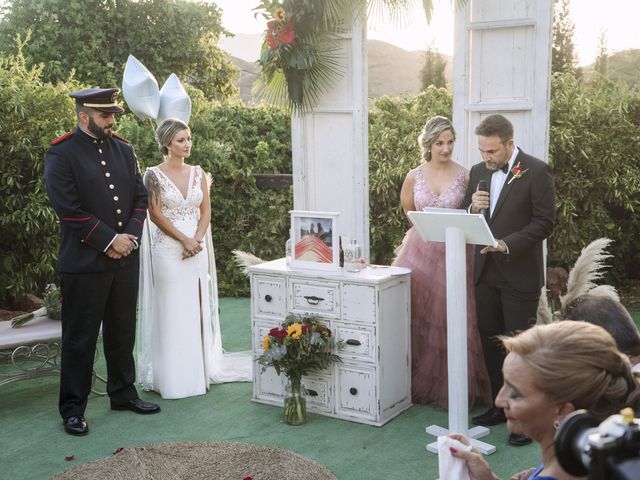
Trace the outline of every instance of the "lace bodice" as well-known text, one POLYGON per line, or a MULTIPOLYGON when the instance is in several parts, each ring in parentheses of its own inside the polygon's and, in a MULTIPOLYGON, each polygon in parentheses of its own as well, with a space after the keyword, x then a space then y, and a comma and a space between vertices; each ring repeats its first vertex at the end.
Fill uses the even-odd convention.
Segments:
POLYGON ((161 213, 174 224, 181 222, 189 222, 193 221, 198 222, 200 214, 199 208, 203 198, 202 188, 201 184, 203 176, 203 171, 200 167, 191 166, 190 171, 187 194, 185 198, 177 186, 157 167, 150 167, 149 169, 156 177, 160 186, 161 194, 161 213))
MULTIPOLYGON (((147 175, 154 175, 160 188, 161 212, 178 229, 190 237, 195 234, 200 216, 200 205, 203 199, 202 185, 203 173, 201 167, 191 166, 190 169, 187 194, 185 198, 176 185, 157 167, 150 167, 145 174, 145 185, 147 175)), ((152 249, 160 249, 166 253, 171 252, 176 255, 182 255, 182 245, 176 240, 168 236, 151 222, 150 226, 151 234, 151 243, 152 249)))
POLYGON ((424 179, 421 167, 415 168, 415 181, 413 191, 415 208, 419 211, 426 207, 437 208, 460 208, 464 200, 465 192, 465 187, 464 183, 465 177, 465 170, 461 167, 453 182, 442 194, 438 195, 432 192, 424 179))

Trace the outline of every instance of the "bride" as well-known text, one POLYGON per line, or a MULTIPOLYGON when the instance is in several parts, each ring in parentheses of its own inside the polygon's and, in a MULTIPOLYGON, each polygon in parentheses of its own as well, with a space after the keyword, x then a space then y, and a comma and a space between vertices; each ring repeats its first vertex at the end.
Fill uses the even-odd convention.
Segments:
POLYGON ((184 161, 190 154, 192 144, 190 130, 182 120, 170 118, 163 121, 156 130, 156 138, 165 160, 159 165, 146 170, 144 182, 149 194, 148 216, 141 245, 141 266, 139 308, 140 313, 138 379, 143 389, 157 391, 164 399, 177 399, 206 393, 211 383, 251 380, 251 357, 249 352, 223 353, 218 313, 218 299, 215 260, 210 231, 211 209, 209 193, 209 179, 200 166, 187 165, 184 161))

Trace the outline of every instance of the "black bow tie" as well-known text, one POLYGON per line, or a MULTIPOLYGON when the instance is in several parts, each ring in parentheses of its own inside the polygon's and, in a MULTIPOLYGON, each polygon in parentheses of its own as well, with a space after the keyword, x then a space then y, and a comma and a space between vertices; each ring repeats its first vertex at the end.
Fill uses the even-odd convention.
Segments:
POLYGON ((509 169, 509 165, 507 162, 504 166, 497 170, 501 170, 503 173, 508 174, 509 169))

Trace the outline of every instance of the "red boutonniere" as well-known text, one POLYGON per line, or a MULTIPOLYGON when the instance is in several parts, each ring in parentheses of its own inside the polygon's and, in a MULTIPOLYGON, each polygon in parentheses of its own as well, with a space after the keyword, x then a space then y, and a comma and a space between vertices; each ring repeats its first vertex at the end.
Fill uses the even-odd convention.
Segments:
POLYGON ((519 163, 511 169, 511 173, 513 174, 512 178, 506 183, 509 184, 513 181, 522 178, 526 173, 529 169, 523 170, 522 169, 521 162, 517 162, 519 163))

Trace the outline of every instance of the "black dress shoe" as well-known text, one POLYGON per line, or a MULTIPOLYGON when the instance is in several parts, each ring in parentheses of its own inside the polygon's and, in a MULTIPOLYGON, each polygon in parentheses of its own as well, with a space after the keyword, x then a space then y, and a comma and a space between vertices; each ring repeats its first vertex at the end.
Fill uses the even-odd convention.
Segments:
POLYGON ((523 434, 511 433, 509 435, 508 442, 510 445, 517 446, 523 446, 528 445, 532 443, 532 439, 523 434))
POLYGON ((492 407, 482 414, 474 417, 472 417, 472 422, 476 425, 485 426, 485 427, 497 425, 506 422, 506 418, 502 409, 496 407, 492 407))
POLYGON ((127 402, 123 404, 117 404, 111 403, 111 410, 129 410, 135 413, 140 414, 152 414, 160 412, 160 407, 159 405, 144 401, 138 398, 136 398, 127 402))
POLYGON ((81 436, 89 433, 88 424, 83 416, 70 416, 63 421, 64 428, 65 432, 71 435, 81 436))

